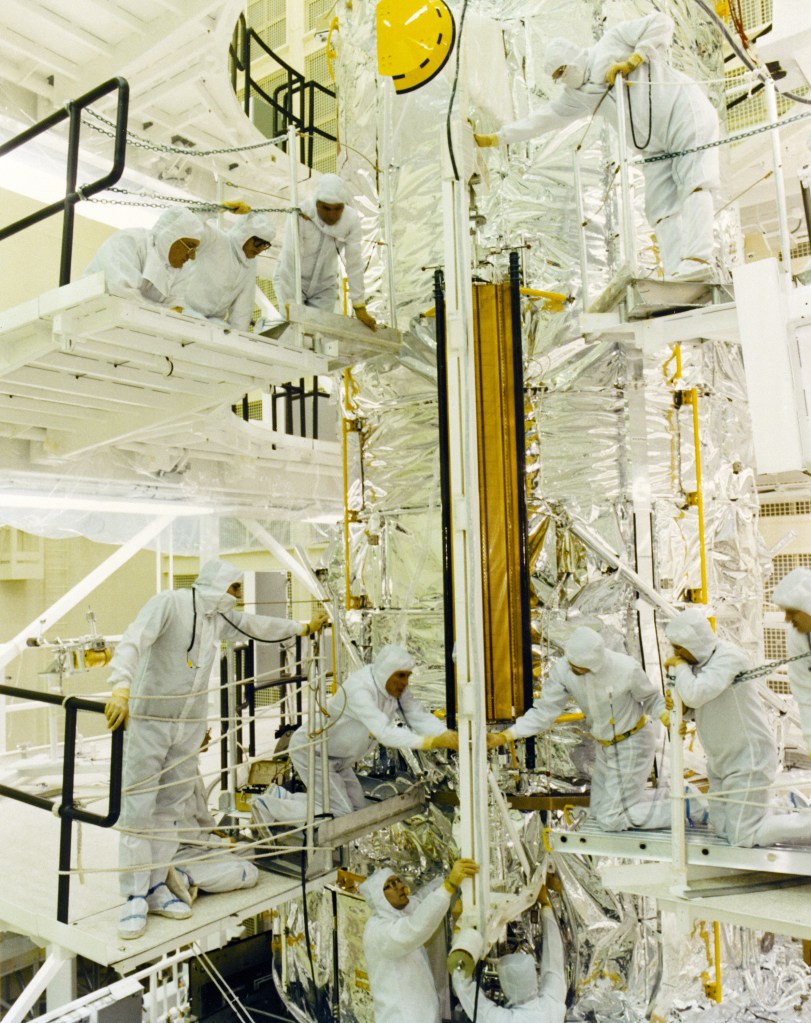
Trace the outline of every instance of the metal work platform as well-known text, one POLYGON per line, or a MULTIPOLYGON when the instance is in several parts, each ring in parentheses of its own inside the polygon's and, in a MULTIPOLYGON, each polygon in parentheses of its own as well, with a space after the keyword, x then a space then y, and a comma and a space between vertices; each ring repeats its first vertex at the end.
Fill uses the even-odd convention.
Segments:
POLYGON ((237 402, 249 391, 328 372, 328 359, 309 351, 255 335, 224 329, 208 321, 181 315, 167 308, 124 300, 105 294, 103 274, 99 273, 46 293, 0 314, 0 381, 0 436, 40 440, 46 456, 68 456, 135 439, 155 429, 183 421, 193 414, 237 402))
POLYGON ((288 308, 289 326, 280 336, 308 347, 305 338, 312 338, 315 351, 328 360, 331 371, 380 355, 398 356, 403 342, 403 332, 380 324, 374 332, 354 317, 339 315, 310 306, 290 304, 288 308))
POLYGON ((607 865, 601 872, 601 880, 611 890, 656 900, 660 910, 682 914, 690 924, 696 921, 719 921, 758 930, 765 929, 806 941, 811 940, 811 877, 760 872, 726 872, 718 868, 694 867, 688 869, 688 884, 685 890, 674 889, 672 874, 667 864, 660 863, 607 865))
MULTIPOLYGON (((811 847, 797 847, 779 846, 760 848, 743 848, 731 846, 706 826, 696 826, 686 832, 687 865, 708 865, 729 869, 811 876, 811 847)), ((591 821, 585 820, 576 831, 549 829, 545 833, 548 846, 557 853, 615 857, 645 861, 671 862, 673 853, 673 843, 670 831, 643 831, 607 832, 600 829, 591 821)))
MULTIPOLYGON (((40 946, 53 945, 124 973, 194 941, 204 942, 208 948, 224 943, 240 922, 300 896, 303 888, 299 872, 261 870, 256 887, 228 893, 201 895, 194 904, 191 919, 179 921, 150 916, 147 930, 141 938, 124 941, 117 936, 117 922, 122 899, 118 891, 118 832, 81 825, 81 838, 73 840, 78 852, 74 865, 87 873, 72 876, 68 925, 56 921, 58 843, 60 822, 57 817, 23 803, 3 798, 0 803, 6 836, 16 836, 0 846, 0 875, 5 880, 0 893, 0 927, 25 935, 40 946)), ((356 838, 422 811, 426 797, 421 785, 409 791, 340 818, 324 822, 318 830, 315 849, 308 855, 306 889, 319 889, 335 877, 334 851, 356 838)), ((290 854, 298 853, 301 834, 290 840, 290 854)))

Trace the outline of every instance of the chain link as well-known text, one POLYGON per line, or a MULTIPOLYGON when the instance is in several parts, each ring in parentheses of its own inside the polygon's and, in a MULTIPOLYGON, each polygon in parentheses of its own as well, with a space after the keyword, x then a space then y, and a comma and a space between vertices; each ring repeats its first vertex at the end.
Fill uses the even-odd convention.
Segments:
MULTIPOLYGON (((104 199, 85 196, 82 188, 78 188, 77 192, 83 200, 88 202, 112 205, 122 205, 147 208, 163 209, 179 205, 188 205, 193 212, 208 213, 228 212, 228 208, 221 204, 205 202, 198 199, 149 193, 136 192, 123 188, 112 186, 104 191, 123 195, 138 196, 142 197, 141 201, 120 199, 104 199)), ((300 213, 301 209, 297 207, 251 207, 251 213, 300 213)))
POLYGON ((768 663, 752 669, 738 673, 733 680, 733 684, 758 678, 764 677, 770 674, 774 668, 787 664, 811 657, 811 650, 804 653, 783 659, 768 663))
MULTIPOLYGON (((206 150, 155 143, 136 134, 128 129, 126 133, 128 143, 136 147, 163 153, 179 155, 201 157, 249 151, 275 145, 286 140, 286 133, 261 142, 239 146, 225 147, 206 150)), ((115 137, 115 122, 89 107, 82 111, 85 124, 91 129, 101 134, 111 137, 115 137), (85 113, 103 124, 96 124, 84 118, 85 113)))
POLYGON ((647 164, 675 158, 692 153, 696 153, 739 141, 776 129, 781 128, 795 122, 811 117, 811 111, 799 113, 775 123, 771 123, 743 132, 691 148, 630 161, 635 164, 647 164))

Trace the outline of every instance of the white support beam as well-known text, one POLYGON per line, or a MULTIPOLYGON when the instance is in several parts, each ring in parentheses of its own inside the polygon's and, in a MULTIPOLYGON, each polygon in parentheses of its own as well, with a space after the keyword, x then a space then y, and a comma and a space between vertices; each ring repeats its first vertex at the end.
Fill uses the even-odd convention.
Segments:
POLYGON ((159 516, 153 519, 125 544, 41 614, 20 631, 17 635, 0 647, 0 670, 26 648, 28 638, 37 636, 57 622, 83 599, 137 553, 151 540, 162 532, 174 519, 176 515, 169 514, 159 516))
POLYGON ((22 1023, 47 988, 63 969, 65 965, 63 955, 55 953, 50 953, 32 979, 20 995, 4 1018, 5 1023, 22 1023))

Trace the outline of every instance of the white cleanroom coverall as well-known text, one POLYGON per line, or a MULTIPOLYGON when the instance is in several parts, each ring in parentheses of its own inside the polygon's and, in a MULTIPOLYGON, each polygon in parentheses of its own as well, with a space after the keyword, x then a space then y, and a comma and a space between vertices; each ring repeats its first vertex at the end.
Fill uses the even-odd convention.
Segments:
POLYGON ((274 290, 281 308, 295 300, 294 247, 294 231, 298 229, 301 258, 302 300, 305 304, 333 312, 336 303, 338 256, 342 256, 348 283, 350 300, 353 306, 362 306, 365 302, 364 264, 360 218, 356 210, 346 204, 347 198, 344 184, 336 175, 324 175, 317 184, 314 197, 303 201, 300 206, 301 215, 289 215, 274 282, 274 290), (335 225, 328 225, 321 220, 316 209, 317 201, 344 204, 343 214, 335 225))
POLYGON ((236 599, 225 591, 243 575, 236 567, 214 559, 205 564, 192 588, 160 592, 147 602, 122 637, 111 662, 110 685, 113 690, 129 690, 129 718, 125 743, 120 828, 133 832, 120 834, 120 885, 122 896, 142 895, 164 880, 178 846, 178 816, 192 795, 198 772, 198 752, 206 730, 210 678, 219 641, 243 639, 240 629, 264 641, 277 641, 304 633, 307 626, 294 621, 246 614, 234 610, 236 599))
POLYGON ((475 980, 465 977, 458 969, 452 976, 454 990, 468 1018, 474 1020, 474 1005, 477 1023, 563 1023, 566 1011, 566 986, 563 946, 555 915, 551 908, 547 906, 542 911, 543 941, 540 984, 537 976, 535 958, 526 952, 513 953, 500 958, 497 967, 501 988, 510 1006, 497 1006, 480 992, 477 1006, 475 980))
POLYGON ((186 804, 179 812, 178 837, 180 844, 174 857, 175 869, 188 889, 194 887, 204 892, 217 893, 252 887, 257 883, 259 871, 255 864, 237 854, 228 839, 222 839, 213 833, 216 825, 207 804, 203 780, 198 770, 193 791, 186 804))
POLYGON ((106 289, 109 294, 139 301, 145 300, 159 304, 178 304, 174 297, 174 289, 178 284, 180 270, 171 266, 168 260, 169 249, 179 238, 201 239, 204 228, 202 221, 193 213, 184 209, 170 209, 162 213, 152 229, 135 228, 121 230, 104 242, 83 274, 89 276, 100 271, 104 272, 106 289))
POLYGON ((670 642, 688 651, 698 662, 693 665, 684 662, 668 671, 675 677, 675 688, 683 703, 694 710, 697 734, 706 755, 709 786, 710 821, 717 833, 732 845, 747 847, 780 844, 811 844, 811 818, 798 814, 770 815, 766 803, 776 771, 776 745, 765 719, 764 707, 753 681, 732 684, 735 676, 748 667, 748 659, 742 648, 717 638, 701 609, 689 608, 667 624, 666 634, 670 642))
POLYGON ((249 330, 255 306, 257 259, 246 257, 243 246, 253 236, 270 243, 275 235, 275 227, 268 215, 252 213, 238 218, 237 223, 226 232, 212 223, 206 223, 199 248, 194 261, 184 269, 179 281, 178 292, 184 312, 198 315, 241 331, 249 330))
MULTIPOLYGON (((513 143, 534 138, 596 113, 617 125, 616 89, 621 87, 622 76, 601 103, 607 89, 606 72, 614 64, 624 61, 636 51, 645 61, 626 77, 631 86, 626 90, 626 142, 634 153, 649 156, 678 152, 716 140, 720 136, 716 111, 699 85, 669 65, 666 58, 674 27, 670 17, 655 11, 641 18, 626 21, 608 30, 594 46, 584 49, 565 39, 550 39, 544 63, 549 74, 565 65, 567 70, 556 83, 554 98, 523 119, 504 126, 498 133, 499 143, 513 143)), ((718 147, 644 165, 646 216, 656 232, 666 277, 676 274, 685 258, 709 262, 713 255, 713 194, 720 189, 718 147)))
MULTIPOLYGON (((361 785, 354 771, 355 764, 367 754, 375 742, 394 749, 430 749, 430 739, 445 732, 445 724, 432 714, 406 688, 399 700, 388 694, 384 686, 395 671, 411 671, 415 663, 407 651, 397 645, 386 645, 380 649, 373 662, 348 676, 343 685, 327 702, 327 749, 329 773, 329 812, 337 817, 368 805, 361 785), (400 725, 394 721, 399 712, 406 725, 400 725)), ((304 724, 293 734, 289 746, 291 760, 302 781, 309 789, 308 743, 316 742, 315 777, 315 810, 320 814, 323 804, 321 760, 318 738, 310 740, 308 724, 304 724)), ((302 800, 281 799, 265 796, 265 801, 271 809, 273 818, 282 821, 302 820, 302 800)))
MULTIPOLYGON (((801 612, 811 617, 811 570, 804 568, 797 568, 788 573, 773 590, 772 602, 783 608, 801 612)), ((801 728, 807 751, 811 754, 811 656, 787 665, 789 681, 793 695, 798 705, 801 728)), ((787 640, 787 653, 789 657, 805 654, 811 654, 811 632, 800 631, 795 622, 789 626, 787 640)))
POLYGON ((440 1004, 427 952, 424 947, 441 924, 449 909, 451 896, 439 879, 409 898, 408 904, 401 910, 390 905, 383 891, 383 885, 395 872, 389 869, 380 869, 358 887, 374 911, 365 926, 363 940, 370 989, 373 997, 375 1023, 440 1023, 440 1004))
POLYGON ((565 648, 565 657, 557 660, 544 684, 541 695, 529 710, 503 734, 513 739, 526 738, 548 732, 571 698, 575 700, 584 714, 587 728, 596 741, 596 756, 591 781, 590 814, 598 825, 605 830, 669 828, 671 816, 669 800, 645 791, 654 759, 655 733, 650 721, 640 724, 645 716, 656 720, 664 710, 664 697, 636 661, 629 656, 608 650, 599 634, 583 626, 575 630, 565 648), (587 674, 577 675, 570 666, 589 669, 587 674))

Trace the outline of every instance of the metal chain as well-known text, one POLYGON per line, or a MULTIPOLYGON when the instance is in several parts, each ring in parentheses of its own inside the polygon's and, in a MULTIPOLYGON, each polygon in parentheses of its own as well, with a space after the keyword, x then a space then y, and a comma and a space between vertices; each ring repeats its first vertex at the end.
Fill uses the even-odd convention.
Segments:
POLYGON ((634 160, 632 162, 636 164, 647 164, 670 159, 693 153, 700 152, 755 136, 762 133, 786 126, 797 121, 811 117, 811 111, 796 114, 778 122, 760 126, 756 128, 694 147, 682 150, 634 160))
POLYGON ((733 679, 733 683, 737 683, 767 676, 777 667, 811 657, 811 650, 804 653, 765 664, 753 669, 738 673, 733 679))
MULTIPOLYGON (((227 212, 227 208, 221 204, 205 202, 198 199, 157 194, 136 192, 123 188, 112 186, 104 191, 123 195, 140 196, 148 200, 158 201, 139 201, 119 199, 103 199, 85 196, 81 187, 76 191, 84 201, 97 203, 162 209, 170 206, 185 205, 189 206, 193 212, 227 212)), ((251 213, 300 213, 301 209, 297 207, 251 207, 251 213)))
MULTIPOLYGON (((242 152, 263 148, 285 141, 287 137, 286 133, 258 143, 204 150, 194 148, 173 146, 165 144, 156 143, 137 135, 128 129, 126 133, 128 143, 136 147, 163 153, 200 157, 242 152)), ((86 119, 85 122, 89 128, 109 137, 115 137, 115 122, 89 107, 81 113, 87 114, 108 126, 107 129, 86 119)))

